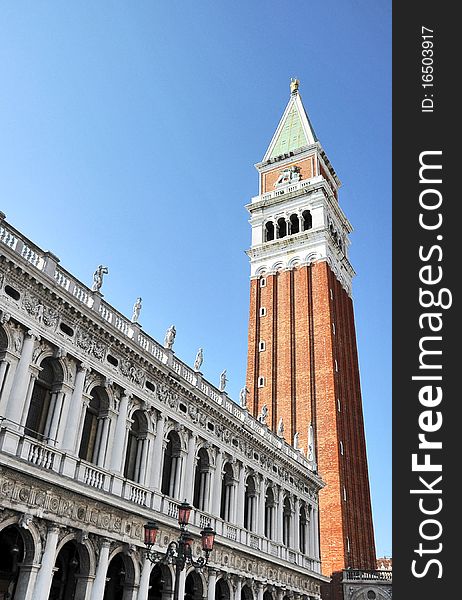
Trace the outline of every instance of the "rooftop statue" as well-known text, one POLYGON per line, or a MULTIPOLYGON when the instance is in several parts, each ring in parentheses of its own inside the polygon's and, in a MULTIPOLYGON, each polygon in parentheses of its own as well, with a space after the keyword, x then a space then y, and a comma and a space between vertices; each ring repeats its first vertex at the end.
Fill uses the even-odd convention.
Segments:
POLYGON ((198 352, 197 352, 194 364, 194 369, 196 372, 199 371, 201 366, 203 362, 203 349, 201 348, 199 348, 198 352))
POLYGON ((141 310, 142 304, 142 300, 139 296, 136 301, 133 307, 133 312, 131 320, 132 323, 137 323, 138 321, 141 310))
POLYGON ((103 276, 104 274, 108 274, 108 267, 101 265, 99 265, 93 275, 93 284, 91 290, 94 291, 100 291, 103 281, 103 276))
POLYGON ((164 342, 164 347, 171 350, 173 347, 176 335, 176 330, 174 325, 171 325, 168 329, 165 335, 164 342))

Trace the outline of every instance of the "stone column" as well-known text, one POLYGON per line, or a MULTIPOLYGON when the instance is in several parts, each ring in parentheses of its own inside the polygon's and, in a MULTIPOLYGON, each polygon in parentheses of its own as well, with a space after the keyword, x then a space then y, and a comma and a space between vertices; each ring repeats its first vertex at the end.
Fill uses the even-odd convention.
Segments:
POLYGON ((263 600, 264 590, 264 584, 261 582, 257 582, 256 586, 257 588, 257 600, 263 600))
POLYGON ((103 538, 101 542, 98 564, 97 566, 95 579, 93 585, 90 600, 103 600, 106 582, 106 578, 109 561, 110 540, 103 538))
POLYGON ((123 454, 124 450, 127 427, 127 417, 129 400, 131 399, 131 394, 125 393, 120 402, 119 409, 119 414, 117 420, 115 431, 114 441, 112 450, 112 454, 109 461, 110 469, 115 472, 120 473, 122 469, 123 454))
MULTIPOLYGON (((2 389, 3 385, 7 368, 9 364, 6 360, 7 359, 3 359, 0 364, 0 392, 2 389)), ((3 406, 4 402, 0 397, 0 414, 3 414, 3 406)))
POLYGON ((293 550, 300 551, 299 529, 300 527, 300 516, 299 499, 294 497, 294 511, 292 515, 292 520, 293 524, 292 531, 293 529, 292 543, 293 550))
POLYGON ((105 462, 107 446, 109 433, 109 429, 111 422, 110 418, 107 414, 103 419, 101 437, 99 441, 98 455, 97 462, 97 466, 102 468, 105 466, 105 462))
POLYGON ((314 540, 314 558, 318 560, 320 559, 319 535, 319 518, 318 509, 314 508, 313 522, 314 540))
POLYGON ((39 567, 38 565, 26 564, 22 564, 19 568, 19 574, 15 591, 15 598, 22 600, 32 600, 35 598, 34 593, 35 584, 39 567))
POLYGON ((228 519, 230 523, 235 524, 236 520, 236 489, 239 482, 233 479, 233 483, 229 487, 229 512, 228 519))
POLYGON ((87 395, 83 394, 82 397, 82 401, 80 409, 80 414, 77 429, 75 436, 75 444, 76 442, 75 451, 76 456, 79 453, 81 440, 82 437, 85 420, 86 415, 86 411, 91 401, 91 397, 87 395))
POLYGON ((234 600, 241 600, 242 586, 242 579, 240 576, 236 576, 235 582, 236 584, 234 595, 234 600))
POLYGON ((277 508, 277 535, 276 539, 278 543, 283 544, 283 517, 284 519, 283 512, 283 496, 282 489, 279 489, 277 508))
POLYGON ((152 466, 153 454, 154 436, 152 432, 148 431, 145 441, 145 462, 143 466, 142 481, 139 482, 144 486, 148 487, 150 483, 150 477, 152 466))
POLYGON ((10 395, 6 409, 6 418, 14 423, 19 424, 22 416, 28 387, 30 379, 29 369, 32 359, 35 342, 40 338, 31 331, 28 331, 25 337, 20 358, 16 368, 10 395))
POLYGON ((26 394, 20 423, 23 428, 25 425, 27 420, 30 403, 33 391, 34 385, 36 381, 38 374, 37 372, 30 372, 29 377, 29 381, 26 394))
POLYGON ((181 570, 183 571, 178 571, 178 567, 175 571, 175 578, 173 586, 173 598, 175 598, 175 588, 177 593, 176 597, 180 600, 184 600, 184 591, 186 583, 186 569, 181 570))
POLYGON ((79 428, 80 415, 82 407, 82 397, 86 375, 89 370, 89 367, 85 365, 80 365, 77 371, 74 387, 70 400, 70 404, 62 444, 63 449, 68 451, 73 454, 77 452, 76 446, 77 444, 77 436, 79 428))
POLYGON ((40 570, 38 572, 34 593, 34 597, 38 599, 47 599, 50 591, 56 557, 56 550, 58 541, 59 527, 53 524, 50 524, 47 529, 47 535, 44 552, 42 558, 40 570))
POLYGON ((209 572, 208 583, 207 596, 207 600, 215 600, 216 585, 217 577, 217 571, 209 567, 208 572, 209 572))
POLYGON ((236 515, 236 522, 237 526, 242 527, 244 526, 244 513, 245 491, 245 467, 242 463, 240 467, 239 478, 237 495, 237 499, 236 508, 237 506, 236 515))
POLYGON ((5 357, 2 363, 2 366, 5 370, 3 377, 3 381, 0 383, 1 394, 0 401, 0 415, 5 415, 8 400, 11 390, 12 383, 14 378, 15 369, 18 362, 18 359, 12 357, 8 362, 5 357))
POLYGON ((262 477, 260 484, 260 489, 257 498, 258 513, 257 520, 257 528, 256 530, 259 536, 264 536, 265 512, 266 480, 262 477))
MULTIPOLYGON (((183 488, 182 499, 186 499, 188 503, 192 504, 193 500, 194 486, 195 462, 197 436, 190 432, 188 443, 188 451, 186 459, 186 466, 184 482, 183 488)), ((179 459, 179 463, 182 461, 179 459)))
POLYGON ((163 450, 165 418, 164 416, 160 415, 157 423, 156 434, 153 447, 153 467, 151 472, 149 481, 147 481, 147 486, 154 489, 160 489, 161 485, 160 477, 161 475, 161 467, 163 463, 163 450))
POLYGON ((216 517, 220 516, 221 495, 222 487, 222 480, 223 454, 221 450, 217 447, 216 453, 215 466, 215 470, 213 480, 213 484, 212 501, 210 509, 211 514, 216 517))
POLYGON ((181 500, 183 495, 183 472, 184 456, 185 452, 182 450, 177 458, 175 466, 175 479, 173 492, 172 496, 176 499, 181 500))
POLYGON ((149 592, 149 585, 152 565, 147 556, 144 558, 143 565, 140 580, 138 593, 137 600, 147 600, 149 592))
POLYGON ((62 390, 56 393, 56 400, 54 404, 54 409, 49 429, 46 435, 49 439, 49 442, 57 447, 57 437, 59 424, 65 400, 65 394, 62 390))

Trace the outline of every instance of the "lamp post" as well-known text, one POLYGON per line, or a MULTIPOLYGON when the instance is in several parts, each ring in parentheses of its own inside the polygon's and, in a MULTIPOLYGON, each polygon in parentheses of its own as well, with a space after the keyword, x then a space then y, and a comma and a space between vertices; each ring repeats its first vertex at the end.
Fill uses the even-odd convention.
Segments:
POLYGON ((207 563, 214 544, 215 532, 211 527, 206 527, 201 531, 202 549, 205 553, 205 558, 202 556, 195 560, 192 555, 192 543, 194 538, 186 528, 188 524, 191 510, 192 507, 185 501, 179 506, 178 515, 178 521, 180 528, 180 534, 178 539, 170 542, 165 552, 158 552, 153 549, 159 528, 155 521, 150 521, 144 525, 144 540, 147 547, 147 558, 154 564, 173 564, 175 567, 175 576, 173 600, 179 600, 178 595, 180 575, 188 562, 197 569, 202 569, 207 563))

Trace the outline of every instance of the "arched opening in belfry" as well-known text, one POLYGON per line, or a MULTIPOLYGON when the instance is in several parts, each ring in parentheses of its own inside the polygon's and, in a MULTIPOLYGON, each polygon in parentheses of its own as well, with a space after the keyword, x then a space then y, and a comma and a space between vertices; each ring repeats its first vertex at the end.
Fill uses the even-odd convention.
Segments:
POLYGON ((179 488, 181 465, 180 466, 181 456, 181 441, 177 432, 175 431, 170 431, 167 437, 167 445, 164 454, 164 460, 162 476, 162 483, 161 490, 163 494, 172 497, 174 497, 179 488))
POLYGON ((14 596, 20 572, 20 566, 24 558, 25 552, 23 539, 20 531, 17 525, 12 525, 0 531, 0 598, 14 598, 14 596))
POLYGON ((90 393, 90 402, 86 408, 84 422, 79 449, 79 456, 81 459, 96 465, 102 462, 104 459, 106 451, 105 441, 102 435, 105 419, 109 419, 108 413, 109 403, 109 398, 107 392, 103 387, 97 386, 92 389, 90 393))
POLYGON ((277 230, 278 234, 277 237, 280 238, 284 238, 287 234, 287 224, 285 218, 282 217, 278 219, 277 224, 277 230))
POLYGON ((292 214, 290 217, 290 233, 293 234, 299 233, 300 227, 300 222, 298 214, 292 214))
POLYGON ((138 483, 143 483, 145 473, 147 454, 147 430, 148 426, 146 418, 142 410, 137 410, 133 413, 132 420, 128 434, 127 446, 124 470, 124 477, 138 483))
POLYGON ((312 216, 310 211, 309 210, 305 210, 302 214, 303 226, 303 232, 312 228, 312 216))
POLYGON ((156 564, 152 570, 150 575, 148 596, 147 600, 170 600, 172 596, 172 578, 170 569, 165 565, 156 564))
POLYGON ((193 506, 198 509, 204 511, 208 510, 208 504, 210 492, 210 464, 208 452, 205 448, 201 448, 198 453, 195 470, 193 501, 193 506))
POLYGON ((60 392, 63 381, 63 372, 58 360, 48 357, 43 360, 40 366, 40 370, 37 378, 34 384, 28 410, 25 428, 25 434, 40 440, 47 440, 54 441, 59 423, 61 408, 58 396, 64 392, 60 392))
POLYGON ((274 224, 272 221, 268 221, 265 225, 265 241, 270 241, 274 240, 274 224))
POLYGON ((204 597, 204 592, 202 580, 199 574, 194 570, 189 572, 186 578, 185 585, 185 591, 184 600, 202 600, 204 597))

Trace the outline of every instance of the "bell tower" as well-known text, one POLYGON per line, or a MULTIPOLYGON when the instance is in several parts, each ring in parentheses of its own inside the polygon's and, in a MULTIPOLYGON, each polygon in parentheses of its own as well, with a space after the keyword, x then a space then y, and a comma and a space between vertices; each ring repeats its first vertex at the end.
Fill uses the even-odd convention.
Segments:
POLYGON ((338 202, 339 179, 316 135, 302 103, 298 80, 292 79, 289 101, 264 157, 256 166, 259 176, 259 192, 246 207, 249 211, 252 236, 249 255, 251 270, 247 379, 249 409, 258 417, 266 404, 268 426, 305 454, 327 484, 320 494, 320 537, 323 572, 328 575, 345 568, 376 569, 376 563, 353 307, 351 295, 354 272, 348 258, 349 238, 352 228, 338 202))

